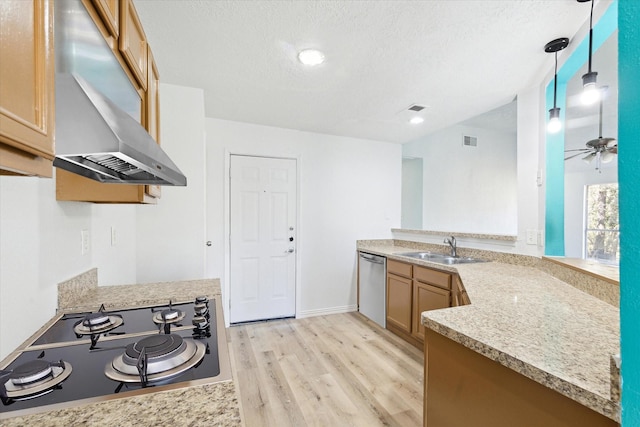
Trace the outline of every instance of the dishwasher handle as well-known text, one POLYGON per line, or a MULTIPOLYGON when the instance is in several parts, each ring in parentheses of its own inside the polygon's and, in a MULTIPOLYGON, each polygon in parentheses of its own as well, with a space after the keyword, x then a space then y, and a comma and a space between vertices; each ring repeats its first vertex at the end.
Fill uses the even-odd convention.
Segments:
POLYGON ((365 260, 372 263, 377 264, 384 264, 384 258, 374 256, 362 253, 360 253, 360 257, 365 260))

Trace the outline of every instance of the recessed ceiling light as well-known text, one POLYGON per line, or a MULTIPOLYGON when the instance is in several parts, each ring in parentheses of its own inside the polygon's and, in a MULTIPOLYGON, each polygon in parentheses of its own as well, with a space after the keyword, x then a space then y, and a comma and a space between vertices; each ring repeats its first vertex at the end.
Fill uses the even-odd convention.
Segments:
POLYGON ((302 64, 309 66, 313 66, 318 65, 324 62, 325 58, 324 54, 318 50, 312 49, 306 49, 299 52, 298 58, 302 64))
POLYGON ((415 125, 420 124, 424 122, 424 119, 421 117, 419 117, 415 116, 417 117, 412 117, 409 121, 410 123, 415 125))

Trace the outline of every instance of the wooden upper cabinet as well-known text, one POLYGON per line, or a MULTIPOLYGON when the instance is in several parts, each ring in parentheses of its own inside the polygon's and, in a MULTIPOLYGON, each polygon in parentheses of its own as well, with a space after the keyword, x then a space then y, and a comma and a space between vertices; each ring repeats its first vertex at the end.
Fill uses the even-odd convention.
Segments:
POLYGON ((124 58, 142 89, 147 91, 148 65, 147 50, 148 52, 147 40, 142 26, 132 0, 122 0, 120 7, 120 25, 119 48, 124 58))
MULTIPOLYGON (((145 101, 146 121, 146 128, 151 136, 160 144, 160 117, 159 94, 159 75, 151 49, 148 47, 148 84, 145 101)), ((146 189, 146 193, 156 198, 161 198, 161 186, 155 185, 149 185, 146 189)))
POLYGON ((119 37, 120 19, 120 0, 91 0, 94 6, 101 18, 110 35, 116 39, 119 37))
POLYGON ((52 160, 54 156, 54 135, 55 109, 54 94, 53 14, 54 2, 49 0, 2 0, 0 13, 0 174, 11 174, 34 175, 52 177, 52 160))

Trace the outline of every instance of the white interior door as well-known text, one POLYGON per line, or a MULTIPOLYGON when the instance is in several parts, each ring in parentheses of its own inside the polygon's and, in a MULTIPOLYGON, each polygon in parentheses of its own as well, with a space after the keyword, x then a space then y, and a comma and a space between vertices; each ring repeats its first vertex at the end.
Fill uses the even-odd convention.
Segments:
POLYGON ((232 155, 230 163, 230 292, 230 323, 295 316, 296 219, 296 193, 297 187, 296 160, 232 155))

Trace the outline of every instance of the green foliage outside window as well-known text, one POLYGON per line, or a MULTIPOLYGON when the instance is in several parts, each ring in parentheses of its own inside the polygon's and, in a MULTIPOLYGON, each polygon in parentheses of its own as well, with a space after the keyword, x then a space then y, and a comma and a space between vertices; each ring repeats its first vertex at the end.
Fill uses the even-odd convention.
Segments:
POLYGON ((619 242, 619 220, 618 197, 618 183, 613 184, 606 184, 590 185, 586 187, 586 218, 585 241, 585 258, 597 260, 599 262, 611 264, 619 264, 620 249, 619 242))

